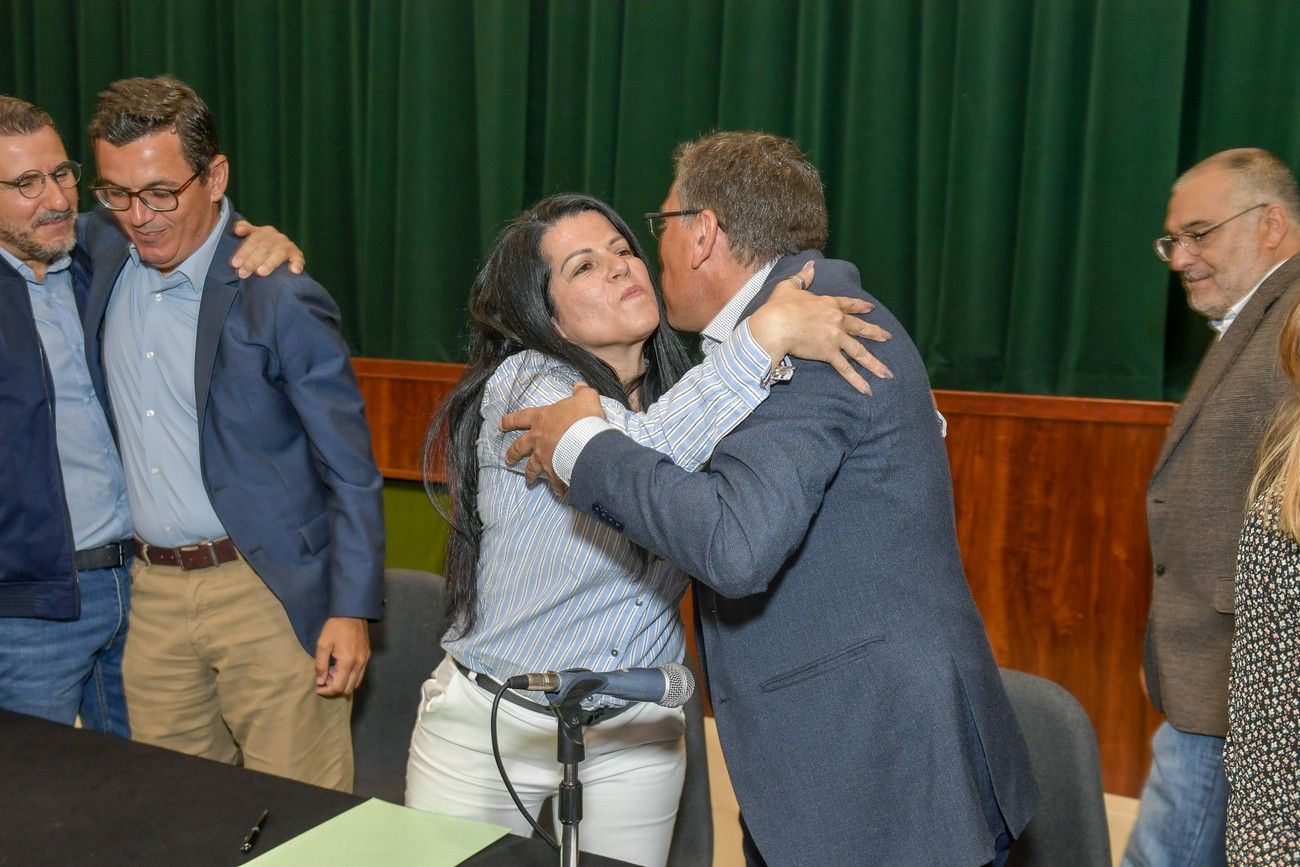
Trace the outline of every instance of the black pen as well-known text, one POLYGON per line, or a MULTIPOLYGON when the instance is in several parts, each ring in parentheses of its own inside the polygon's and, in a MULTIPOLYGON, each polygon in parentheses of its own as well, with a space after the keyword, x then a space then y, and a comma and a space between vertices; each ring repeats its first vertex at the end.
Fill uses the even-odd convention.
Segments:
POLYGON ((241 847, 241 851, 246 853, 252 850, 264 826, 269 814, 269 809, 264 809, 261 813, 253 827, 248 832, 244 838, 241 847))

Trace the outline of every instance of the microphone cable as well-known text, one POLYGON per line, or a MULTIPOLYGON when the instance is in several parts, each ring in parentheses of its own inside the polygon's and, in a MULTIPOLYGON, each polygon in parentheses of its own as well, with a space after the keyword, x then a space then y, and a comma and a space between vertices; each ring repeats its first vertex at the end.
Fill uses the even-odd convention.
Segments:
MULTIPOLYGON (((560 846, 552 836, 542 828, 523 804, 510 781, 500 753, 497 728, 497 718, 500 704, 505 692, 509 688, 502 682, 495 695, 490 716, 490 736, 494 760, 506 789, 520 813, 525 817, 536 832, 556 853, 560 853, 560 846)), ((553 706, 550 711, 557 716, 557 725, 559 724, 558 713, 553 706)))

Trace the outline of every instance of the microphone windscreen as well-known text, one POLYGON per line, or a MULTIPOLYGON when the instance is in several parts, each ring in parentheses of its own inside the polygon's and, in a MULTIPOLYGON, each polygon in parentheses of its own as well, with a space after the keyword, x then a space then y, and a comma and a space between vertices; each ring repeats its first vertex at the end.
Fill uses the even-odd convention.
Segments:
POLYGON ((691 697, 695 688, 695 678, 690 669, 681 663, 671 662, 662 666, 667 682, 664 697, 657 703, 663 706, 671 708, 682 707, 691 697))

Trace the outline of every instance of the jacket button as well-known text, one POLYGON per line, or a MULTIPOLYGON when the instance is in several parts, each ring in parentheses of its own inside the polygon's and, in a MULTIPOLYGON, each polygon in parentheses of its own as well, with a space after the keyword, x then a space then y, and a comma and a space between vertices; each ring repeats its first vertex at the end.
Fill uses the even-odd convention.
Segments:
POLYGON ((1156 576, 1163 576, 1166 572, 1166 567, 1162 564, 1156 564, 1154 571, 1156 576))

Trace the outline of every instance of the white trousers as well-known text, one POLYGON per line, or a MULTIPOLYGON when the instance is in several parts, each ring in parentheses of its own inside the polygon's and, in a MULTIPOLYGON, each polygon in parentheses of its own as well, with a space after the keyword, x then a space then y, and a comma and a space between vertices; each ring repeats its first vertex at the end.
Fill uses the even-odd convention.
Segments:
MULTIPOLYGON (((583 796, 579 838, 580 850, 651 867, 663 867, 667 859, 685 772, 684 717, 682 710, 641 703, 615 717, 585 729, 585 760, 578 766, 583 796)), ((448 655, 422 687, 422 704, 413 734, 408 762, 406 798, 407 806, 504 825, 523 837, 533 832, 506 792, 492 755, 489 724, 492 695, 462 675, 448 655)), ((557 760, 557 723, 554 717, 501 701, 497 729, 503 764, 520 799, 535 818, 546 798, 557 793, 564 767, 557 760)))

